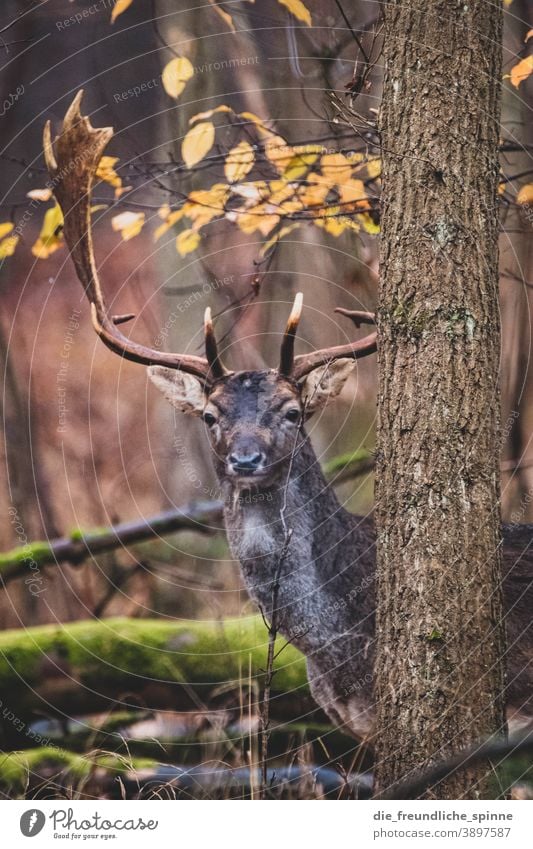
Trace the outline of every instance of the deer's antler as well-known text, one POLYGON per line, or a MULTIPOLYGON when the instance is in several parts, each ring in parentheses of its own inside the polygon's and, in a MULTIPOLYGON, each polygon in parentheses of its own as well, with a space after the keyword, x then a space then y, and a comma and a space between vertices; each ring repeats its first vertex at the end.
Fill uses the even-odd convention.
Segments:
POLYGON ((55 196, 64 214, 64 236, 80 280, 91 304, 92 320, 95 330, 107 347, 129 360, 149 365, 160 365, 190 373, 209 383, 227 374, 218 354, 210 312, 206 310, 205 323, 206 358, 192 355, 161 352, 130 340, 118 330, 117 325, 134 317, 133 315, 112 316, 108 314, 95 263, 91 226, 91 191, 98 164, 105 149, 113 134, 113 128, 93 128, 88 118, 80 113, 80 103, 84 93, 80 90, 65 115, 61 132, 52 143, 50 121, 46 123, 44 130, 44 156, 55 196))
MULTIPOLYGON (((298 381, 315 368, 323 364, 342 358, 351 358, 358 359, 373 353, 377 350, 377 333, 375 332, 358 341, 344 345, 321 349, 310 353, 294 357, 294 340, 302 310, 303 300, 303 293, 298 293, 295 298, 293 307, 287 324, 282 342, 279 373, 298 381)), ((335 311, 351 318, 357 327, 363 324, 375 324, 375 318, 374 313, 348 310, 338 307, 335 311)))

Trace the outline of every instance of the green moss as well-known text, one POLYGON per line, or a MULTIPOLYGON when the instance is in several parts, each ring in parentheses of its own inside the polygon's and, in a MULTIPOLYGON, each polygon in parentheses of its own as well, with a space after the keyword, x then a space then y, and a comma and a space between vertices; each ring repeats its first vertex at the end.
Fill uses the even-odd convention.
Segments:
POLYGON ((430 312, 420 309, 412 299, 407 301, 398 301, 394 307, 390 310, 385 310, 383 317, 387 323, 388 321, 395 332, 403 333, 407 335, 411 338, 420 338, 428 327, 432 317, 430 312))
POLYGON ((0 554, 0 574, 5 570, 13 566, 20 565, 27 565, 29 570, 30 564, 34 564, 39 565, 44 562, 49 562, 51 557, 51 546, 47 543, 40 540, 0 554))
POLYGON ((23 792, 33 773, 38 775, 45 769, 68 774, 71 783, 75 784, 84 779, 97 767, 121 774, 131 770, 138 770, 155 767, 158 763, 154 758, 128 758, 110 753, 95 752, 84 756, 62 749, 49 746, 0 754, 0 785, 6 787, 15 792, 23 792))
POLYGON ((97 538, 103 536, 107 536, 112 531, 112 527, 101 526, 103 527, 93 527, 89 529, 85 529, 78 527, 71 528, 68 534, 69 539, 73 542, 81 542, 97 538))
MULTIPOLYGON (((190 685, 214 686, 247 678, 250 661, 254 677, 260 676, 265 665, 268 635, 260 616, 244 619, 226 620, 218 624, 205 624, 201 622, 176 623, 163 620, 135 620, 120 618, 68 623, 61 626, 47 625, 26 629, 9 630, 0 633, 0 692, 9 693, 11 705, 16 705, 19 716, 27 716, 36 701, 31 688, 41 682, 43 657, 60 658, 62 668, 83 685, 100 691, 110 684, 111 689, 134 687, 133 679, 147 679, 168 682, 186 682, 190 685)), ((293 646, 287 646, 280 656, 274 681, 274 689, 286 693, 294 689, 307 689, 304 658, 293 646)))
POLYGON ((20 752, 11 752, 0 755, 0 783, 18 792, 24 789, 32 773, 37 773, 45 767, 49 766, 57 769, 57 771, 68 770, 69 774, 76 780, 82 779, 89 773, 92 766, 91 761, 77 754, 53 747, 44 747, 35 749, 31 749, 20 752))
POLYGON ((444 637, 442 632, 437 627, 433 627, 431 631, 426 635, 425 639, 429 642, 442 641, 444 637))
POLYGON ((359 462, 368 460, 372 457, 372 453, 364 448, 359 448, 357 450, 343 454, 333 458, 325 464, 324 471, 327 476, 331 476, 343 470, 347 467, 353 465, 357 465, 359 462))
POLYGON ((471 340, 474 335, 476 324, 475 320, 470 311, 461 306, 454 306, 429 310, 421 308, 413 298, 405 301, 399 301, 390 309, 385 309, 381 311, 383 325, 389 324, 393 333, 407 336, 411 339, 421 338, 427 332, 434 332, 439 328, 450 340, 457 337, 471 340))
POLYGON ((473 338, 476 325, 476 322, 472 314, 469 310, 462 308, 458 308, 450 311, 446 316, 447 324, 447 335, 449 339, 466 337, 469 341, 473 338))

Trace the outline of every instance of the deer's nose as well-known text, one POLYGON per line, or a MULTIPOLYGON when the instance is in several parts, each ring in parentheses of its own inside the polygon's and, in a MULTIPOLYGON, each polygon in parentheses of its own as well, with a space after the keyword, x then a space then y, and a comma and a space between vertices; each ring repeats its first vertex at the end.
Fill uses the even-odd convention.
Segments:
POLYGON ((234 471, 239 472, 253 472, 257 470, 264 459, 263 453, 256 451, 233 453, 229 455, 228 459, 234 471))

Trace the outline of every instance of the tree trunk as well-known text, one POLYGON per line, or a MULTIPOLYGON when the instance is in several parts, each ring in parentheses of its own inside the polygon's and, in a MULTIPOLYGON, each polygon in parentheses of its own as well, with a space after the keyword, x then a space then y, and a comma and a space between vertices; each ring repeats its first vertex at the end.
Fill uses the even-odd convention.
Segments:
MULTIPOLYGON (((499 351, 497 201, 502 19, 501 5, 475 0, 467 4, 431 0, 422 7, 411 0, 393 0, 385 8, 385 74, 381 121, 383 156, 383 214, 381 246, 379 424, 377 484, 378 568, 378 603, 376 681, 378 716, 376 781, 379 793, 404 776, 503 728, 502 681, 503 632, 499 580, 499 351)), ((484 766, 453 774, 427 794, 433 798, 475 798, 489 794, 484 766)))

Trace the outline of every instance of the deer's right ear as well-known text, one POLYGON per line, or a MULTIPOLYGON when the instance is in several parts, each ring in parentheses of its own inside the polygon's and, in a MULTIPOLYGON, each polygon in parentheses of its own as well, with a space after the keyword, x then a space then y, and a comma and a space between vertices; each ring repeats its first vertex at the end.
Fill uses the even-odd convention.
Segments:
POLYGON ((347 379, 355 368, 357 362, 353 359, 343 358, 320 365, 314 369, 307 375, 300 388, 301 396, 309 413, 326 406, 332 400, 339 395, 347 379))
POLYGON ((200 379, 190 374, 161 366, 149 366, 147 370, 150 378, 168 401, 177 409, 188 414, 201 415, 206 401, 203 384, 200 379))

